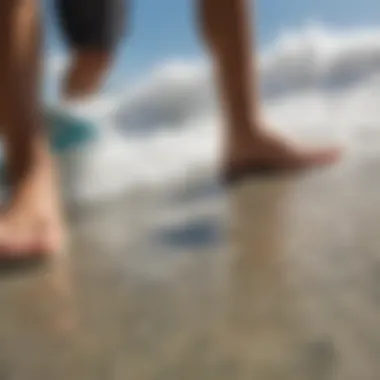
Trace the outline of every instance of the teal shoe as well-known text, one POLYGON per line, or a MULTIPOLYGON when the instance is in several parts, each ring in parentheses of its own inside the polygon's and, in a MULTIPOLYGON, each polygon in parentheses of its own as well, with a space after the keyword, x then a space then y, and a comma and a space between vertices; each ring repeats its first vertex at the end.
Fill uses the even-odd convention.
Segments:
POLYGON ((74 116, 63 110, 49 108, 45 113, 46 123, 52 148, 56 153, 60 154, 72 149, 78 148, 95 139, 97 135, 97 130, 93 122, 83 117, 74 116))

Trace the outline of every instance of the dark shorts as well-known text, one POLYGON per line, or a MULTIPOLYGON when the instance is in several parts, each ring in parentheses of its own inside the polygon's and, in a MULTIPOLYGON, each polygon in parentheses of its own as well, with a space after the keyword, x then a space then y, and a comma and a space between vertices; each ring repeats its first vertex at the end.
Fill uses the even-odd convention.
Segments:
POLYGON ((56 3, 58 18, 66 40, 70 47, 77 50, 86 49, 107 50, 105 51, 113 50, 119 41, 124 31, 125 16, 127 0, 54 0, 56 3))

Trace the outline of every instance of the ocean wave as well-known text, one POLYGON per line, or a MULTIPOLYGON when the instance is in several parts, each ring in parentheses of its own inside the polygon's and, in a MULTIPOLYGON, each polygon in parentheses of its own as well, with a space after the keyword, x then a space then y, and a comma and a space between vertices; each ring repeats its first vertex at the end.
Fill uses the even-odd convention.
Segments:
MULTIPOLYGON (((215 105, 215 93, 210 69, 204 62, 168 62, 156 69, 139 84, 116 98, 98 98, 77 109, 81 113, 93 117, 103 128, 101 138, 95 143, 62 159, 64 168, 75 167, 76 171, 71 171, 71 194, 82 201, 111 197, 138 186, 156 186, 187 180, 196 172, 203 168, 216 169, 220 152, 221 130, 220 116, 215 105)), ((283 35, 262 53, 260 60, 260 69, 265 113, 274 129, 314 144, 332 142, 363 150, 377 150, 380 146, 380 131, 378 124, 380 113, 378 102, 380 95, 380 30, 361 30, 345 32, 331 32, 321 29, 312 29, 283 35)))

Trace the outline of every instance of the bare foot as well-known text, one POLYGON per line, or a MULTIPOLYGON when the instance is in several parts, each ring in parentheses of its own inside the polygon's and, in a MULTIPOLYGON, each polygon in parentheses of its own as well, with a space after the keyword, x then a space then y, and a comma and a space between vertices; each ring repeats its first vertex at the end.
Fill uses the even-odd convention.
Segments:
POLYGON ((31 257, 56 253, 62 248, 64 237, 64 233, 60 202, 53 160, 46 148, 38 154, 34 165, 29 165, 28 169, 22 177, 17 182, 12 193, 12 199, 8 209, 4 215, 0 220, 0 259, 31 257))
POLYGON ((225 178, 228 182, 234 181, 258 174, 265 174, 299 170, 331 165, 335 163, 341 156, 341 150, 336 148, 330 148, 308 149, 296 146, 284 138, 266 132, 259 135, 242 138, 232 143, 227 151, 227 155, 225 165, 225 178))

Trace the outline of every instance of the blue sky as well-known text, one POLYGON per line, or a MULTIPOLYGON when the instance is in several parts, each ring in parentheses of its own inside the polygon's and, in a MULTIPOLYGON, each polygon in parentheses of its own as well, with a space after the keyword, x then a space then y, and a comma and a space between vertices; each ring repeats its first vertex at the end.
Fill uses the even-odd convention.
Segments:
MULTIPOLYGON (((142 75, 158 62, 174 58, 192 59, 201 56, 205 52, 197 34, 194 1, 190 0, 131 0, 133 4, 130 17, 130 27, 132 34, 124 38, 120 48, 117 61, 113 73, 113 77, 119 79, 124 76, 127 82, 127 77, 138 77, 142 75)), ((268 43, 284 30, 299 28, 312 21, 334 28, 349 28, 375 26, 378 22, 380 28, 380 0, 256 0, 256 17, 258 21, 257 29, 258 33, 257 38, 261 47, 268 43)), ((47 17, 47 42, 49 50, 56 51, 61 50, 62 46, 57 28, 52 18, 47 17)))

